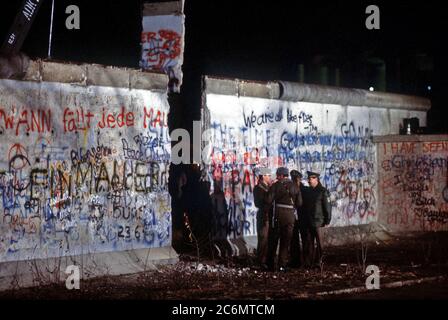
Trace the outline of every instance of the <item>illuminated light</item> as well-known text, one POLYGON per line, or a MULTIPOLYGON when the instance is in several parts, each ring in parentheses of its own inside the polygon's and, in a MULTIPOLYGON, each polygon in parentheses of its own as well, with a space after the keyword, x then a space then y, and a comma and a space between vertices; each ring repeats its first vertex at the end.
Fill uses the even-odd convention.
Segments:
POLYGON ((372 91, 370 92, 374 91, 374 88, 373 87, 369 87, 369 91, 372 91))
POLYGON ((429 84, 427 87, 428 92, 429 91, 433 90, 432 89, 432 88, 429 84))

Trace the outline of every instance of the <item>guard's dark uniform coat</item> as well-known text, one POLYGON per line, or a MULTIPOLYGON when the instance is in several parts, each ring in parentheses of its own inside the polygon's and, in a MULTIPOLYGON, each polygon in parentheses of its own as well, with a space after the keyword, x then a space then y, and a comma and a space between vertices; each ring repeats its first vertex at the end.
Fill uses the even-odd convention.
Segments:
POLYGON ((303 257, 305 266, 310 266, 321 262, 322 254, 322 227, 329 224, 331 220, 331 207, 329 201, 329 191, 319 183, 315 188, 309 187, 303 188, 303 204, 299 218, 299 225, 303 247, 303 257))
POLYGON ((272 227, 270 237, 268 265, 273 268, 279 239, 280 243, 278 266, 284 268, 288 265, 288 260, 295 219, 295 210, 302 205, 302 198, 300 190, 297 184, 293 183, 290 179, 285 178, 276 182, 270 187, 268 197, 268 203, 273 205, 272 227))
POLYGON ((257 247, 257 252, 259 263, 263 265, 267 264, 268 246, 268 241, 270 222, 270 216, 271 206, 268 202, 268 198, 269 186, 262 182, 259 182, 254 188, 253 194, 254 196, 254 205, 258 208, 257 217, 257 236, 258 240, 257 247))
MULTIPOLYGON (((290 266, 296 268, 301 266, 302 262, 302 256, 300 228, 299 220, 297 218, 301 216, 302 214, 302 206, 300 206, 297 211, 297 215, 295 223, 294 224, 293 233, 290 251, 290 266)), ((302 195, 302 199, 303 201, 303 197, 304 191, 307 187, 306 188, 301 182, 299 187, 302 195)), ((303 206, 303 202, 302 200, 302 204, 303 206)))

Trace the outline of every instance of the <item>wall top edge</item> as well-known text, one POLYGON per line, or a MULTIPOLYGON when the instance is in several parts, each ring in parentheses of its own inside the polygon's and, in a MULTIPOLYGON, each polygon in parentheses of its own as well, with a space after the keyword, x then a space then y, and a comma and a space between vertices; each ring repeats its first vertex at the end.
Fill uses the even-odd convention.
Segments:
POLYGON ((396 135, 374 136, 373 138, 373 142, 375 143, 390 142, 422 142, 443 141, 447 141, 448 143, 448 134, 433 134, 429 135, 396 135))
POLYGON ((392 93, 380 92, 372 92, 362 89, 335 87, 311 84, 289 82, 285 81, 257 81, 209 76, 204 76, 204 83, 205 93, 210 94, 219 94, 261 98, 267 98, 295 102, 311 102, 325 104, 333 104, 347 106, 353 106, 379 108, 412 110, 417 111, 428 111, 431 107, 431 103, 429 99, 422 97, 392 93), (265 90, 261 90, 264 86, 265 90))
POLYGON ((83 86, 108 86, 129 89, 138 89, 162 91, 166 91, 168 83, 168 75, 161 73, 144 71, 139 69, 109 66, 96 64, 64 62, 36 59, 38 60, 31 60, 22 74, 7 79, 14 80, 37 82, 55 82, 71 84, 83 86))

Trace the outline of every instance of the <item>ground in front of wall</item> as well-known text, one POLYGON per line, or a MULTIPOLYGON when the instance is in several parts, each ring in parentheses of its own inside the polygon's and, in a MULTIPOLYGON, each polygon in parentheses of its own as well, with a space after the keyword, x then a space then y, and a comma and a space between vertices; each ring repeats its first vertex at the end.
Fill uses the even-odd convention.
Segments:
POLYGON ((321 267, 309 270, 301 269, 290 269, 288 273, 264 272, 257 267, 254 255, 224 259, 199 258, 192 255, 181 255, 179 262, 175 265, 161 266, 158 270, 123 276, 108 276, 82 281, 80 290, 66 290, 65 283, 31 288, 21 288, 0 292, 0 299, 60 299, 64 300, 81 299, 138 299, 165 300, 204 299, 208 300, 247 299, 276 300, 317 299, 448 299, 448 234, 438 233, 415 238, 394 238, 386 242, 368 243, 366 259, 363 263, 360 245, 327 248, 324 263, 321 267), (364 269, 369 265, 376 265, 380 271, 380 289, 367 291, 359 289, 365 288, 367 276, 364 269), (407 285, 396 288, 387 288, 387 284, 403 282, 407 285), (337 291, 354 288, 354 292, 342 293, 337 291), (419 279, 429 279, 429 281, 418 284, 419 279))

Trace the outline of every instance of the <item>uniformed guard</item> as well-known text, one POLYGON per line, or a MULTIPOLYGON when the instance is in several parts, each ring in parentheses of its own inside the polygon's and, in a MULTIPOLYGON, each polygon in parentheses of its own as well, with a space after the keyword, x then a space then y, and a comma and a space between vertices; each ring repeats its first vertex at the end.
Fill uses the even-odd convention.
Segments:
POLYGON ((291 242, 295 219, 295 212, 302 204, 302 199, 299 187, 289 179, 289 170, 284 167, 278 168, 276 173, 277 177, 277 181, 270 186, 268 197, 268 203, 273 205, 273 210, 272 225, 270 239, 268 264, 271 269, 274 269, 274 265, 279 239, 280 243, 278 262, 279 271, 286 272, 289 258, 291 242))
POLYGON ((302 213, 300 217, 299 224, 301 229, 300 231, 304 236, 302 237, 303 245, 303 254, 305 267, 320 266, 322 261, 323 249, 323 227, 329 225, 331 218, 331 207, 329 201, 329 192, 320 182, 319 177, 319 173, 307 171, 309 186, 303 193, 303 202, 302 213))
MULTIPOLYGON (((301 254, 302 252, 301 247, 299 221, 298 217, 300 216, 303 207, 299 207, 296 212, 296 219, 294 225, 290 253, 290 267, 294 268, 298 268, 301 266, 302 258, 301 254)), ((303 189, 306 188, 302 183, 301 180, 303 176, 298 170, 291 170, 290 174, 292 182, 299 186, 302 196, 303 194, 303 189)), ((303 200, 303 195, 301 199, 303 200)))
POLYGON ((253 193, 254 197, 254 205, 258 208, 257 217, 257 236, 258 240, 257 245, 257 251, 258 261, 262 269, 267 269, 268 241, 269 232, 270 224, 270 213, 272 206, 267 203, 267 200, 270 183, 271 175, 271 170, 268 168, 259 168, 257 173, 258 177, 258 182, 254 189, 253 193))

